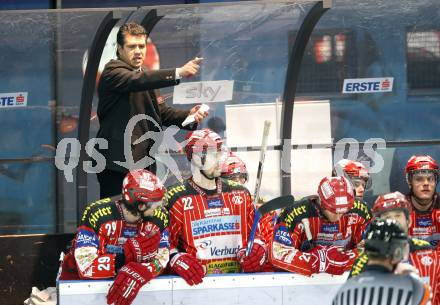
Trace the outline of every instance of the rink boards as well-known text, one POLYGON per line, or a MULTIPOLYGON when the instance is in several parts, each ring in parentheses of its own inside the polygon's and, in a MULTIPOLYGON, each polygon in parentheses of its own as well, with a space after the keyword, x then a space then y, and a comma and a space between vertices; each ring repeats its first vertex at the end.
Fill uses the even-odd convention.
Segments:
MULTIPOLYGON (((275 305, 287 304, 292 305, 298 304, 317 305, 330 305, 332 298, 336 293, 341 284, 345 282, 347 275, 339 276, 334 276, 326 274, 320 274, 309 277, 288 273, 260 273, 254 274, 211 275, 204 278, 203 284, 191 287, 187 285, 183 279, 173 276, 162 276, 152 281, 143 287, 132 305, 150 304, 161 305, 226 305, 230 304, 275 305)), ((58 305, 92 305, 106 304, 106 294, 113 281, 58 281, 58 305)))

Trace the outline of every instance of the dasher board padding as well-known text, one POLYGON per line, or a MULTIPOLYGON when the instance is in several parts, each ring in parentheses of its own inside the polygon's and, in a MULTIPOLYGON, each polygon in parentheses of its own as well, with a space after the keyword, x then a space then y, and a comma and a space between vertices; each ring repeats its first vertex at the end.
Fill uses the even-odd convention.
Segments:
MULTIPOLYGON (((330 305, 333 297, 341 285, 347 279, 347 274, 340 276, 334 276, 326 274, 320 274, 308 277, 290 273, 258 273, 254 274, 210 275, 205 277, 202 284, 195 286, 189 286, 181 277, 171 276, 162 276, 153 280, 142 288, 132 305, 186 305, 227 305, 232 304, 239 305, 243 304, 260 305, 304 304, 311 305, 330 305)), ((113 281, 58 281, 58 305, 106 305, 106 294, 113 281)))

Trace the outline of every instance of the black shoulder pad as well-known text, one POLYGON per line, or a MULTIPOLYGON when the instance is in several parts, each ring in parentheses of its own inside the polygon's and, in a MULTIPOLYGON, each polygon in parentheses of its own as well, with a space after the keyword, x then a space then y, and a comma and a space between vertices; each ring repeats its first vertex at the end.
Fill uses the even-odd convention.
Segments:
POLYGON ((304 197, 299 200, 298 202, 309 202, 315 204, 319 204, 319 196, 317 195, 310 195, 305 197, 304 197))
POLYGON ((412 252, 420 250, 425 250, 434 249, 432 245, 428 242, 427 241, 415 238, 409 238, 410 252, 412 252))
POLYGON ((354 203, 354 207, 347 213, 353 213, 357 214, 363 218, 368 221, 371 219, 372 219, 372 213, 370 209, 367 204, 363 201, 361 200, 355 199, 354 203))
POLYGON ((284 222, 289 229, 293 230, 297 224, 301 222, 302 219, 306 218, 315 217, 319 216, 318 211, 315 206, 314 200, 317 199, 313 196, 308 196, 296 202, 288 207, 284 209, 279 217, 277 222, 284 222))
POLYGON ((158 226, 161 232, 166 228, 168 227, 169 221, 169 213, 167 209, 163 207, 159 207, 154 210, 153 215, 149 216, 143 218, 144 221, 148 221, 153 223, 158 226))
POLYGON ((105 198, 88 204, 83 213, 81 220, 81 224, 94 229, 95 230, 99 229, 101 223, 109 220, 114 218, 114 215, 119 215, 119 212, 115 214, 115 206, 113 202, 112 198, 105 198))
POLYGON ((222 190, 226 192, 234 190, 247 190, 247 188, 243 185, 235 181, 223 178, 221 178, 222 182, 222 190))
POLYGON ((178 183, 171 186, 167 188, 167 191, 164 196, 164 203, 165 207, 169 210, 174 204, 178 199, 185 195, 189 192, 189 190, 187 182, 183 183, 178 183))
POLYGON ((358 256, 353 264, 351 269, 350 271, 349 278, 357 276, 364 271, 369 259, 367 254, 364 252, 358 256))

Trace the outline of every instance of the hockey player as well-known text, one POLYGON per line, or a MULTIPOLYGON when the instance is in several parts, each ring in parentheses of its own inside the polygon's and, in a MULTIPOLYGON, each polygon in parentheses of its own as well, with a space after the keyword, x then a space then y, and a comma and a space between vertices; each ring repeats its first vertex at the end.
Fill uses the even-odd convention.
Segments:
POLYGON ((221 177, 237 182, 243 185, 248 181, 248 172, 245 163, 236 155, 231 152, 230 153, 226 160, 222 163, 221 170, 221 177))
MULTIPOLYGON (((248 173, 246 165, 238 156, 230 152, 226 160, 222 163, 221 170, 221 177, 232 180, 244 186, 248 180, 248 173)), ((273 234, 273 222, 277 219, 277 214, 275 210, 263 216, 263 217, 259 222, 269 226, 270 236, 274 235, 273 234)), ((265 203, 263 199, 260 198, 256 204, 258 208, 265 203)))
POLYGON ((156 176, 147 170, 136 170, 128 173, 123 181, 122 190, 122 196, 101 199, 88 205, 85 209, 70 250, 63 262, 60 279, 106 279, 116 277, 107 297, 108 304, 127 305, 131 304, 141 287, 159 274, 166 267, 169 260, 169 246, 168 213, 166 209, 162 207, 162 200, 166 190, 156 176))
POLYGON ((365 192, 370 186, 371 182, 370 177, 368 171, 364 165, 360 162, 346 159, 342 159, 337 162, 334 168, 332 175, 335 176, 343 176, 347 178, 352 184, 355 192, 356 200, 362 200, 365 192))
POLYGON ((385 220, 374 220, 370 225, 365 243, 365 251, 369 258, 365 271, 358 276, 350 278, 340 289, 334 298, 332 304, 335 305, 369 304, 373 305, 398 304, 406 304, 421 305, 430 304, 430 290, 428 285, 423 284, 421 280, 412 272, 405 275, 398 275, 394 274, 394 270, 400 261, 404 260, 408 257, 409 248, 407 236, 395 220, 387 219, 385 220))
MULTIPOLYGON (((236 155, 230 152, 226 160, 222 163, 221 170, 221 177, 232 180, 244 186, 248 180, 248 173, 246 165, 243 160, 236 155)), ((268 213, 261 218, 259 222, 259 226, 261 234, 264 235, 263 238, 265 240, 269 243, 273 237, 273 233, 274 225, 278 217, 278 213, 277 210, 268 213)), ((265 268, 261 271, 274 271, 270 264, 266 264, 265 268)), ((264 200, 260 198, 256 204, 257 208, 258 208, 264 204, 264 200)))
POLYGON ((284 210, 281 214, 275 227, 275 232, 270 255, 271 262, 276 267, 287 271, 300 273, 309 276, 314 273, 324 272, 337 275, 349 270, 357 254, 357 246, 360 241, 367 222, 365 211, 354 209, 354 193, 351 183, 344 177, 326 177, 321 180, 318 187, 318 196, 313 195, 305 198, 284 210))
MULTIPOLYGON (((333 176, 337 176, 340 175, 346 177, 352 184, 354 190, 355 196, 354 205, 354 209, 361 210, 366 220, 365 229, 367 228, 368 224, 372 219, 372 214, 371 210, 367 204, 363 199, 365 192, 371 185, 371 181, 369 173, 367 169, 361 162, 346 159, 342 159, 336 163, 333 172, 333 176)), ((362 248, 363 241, 359 244, 359 248, 362 248)), ((362 239, 364 239, 364 235, 362 239)))
POLYGON ((171 270, 184 278, 189 285, 201 283, 205 273, 233 273, 241 271, 247 272, 261 271, 267 258, 265 242, 257 237, 249 256, 244 256, 246 246, 254 215, 254 211, 249 192, 245 187, 233 181, 220 178, 221 170, 221 164, 227 157, 226 147, 219 135, 209 129, 201 129, 188 134, 185 149, 187 158, 191 163, 192 177, 182 183, 171 186, 165 196, 170 215, 170 234, 171 254, 170 262, 171 270))
MULTIPOLYGON (((246 165, 238 156, 230 152, 226 160, 222 163, 221 170, 221 177, 227 179, 232 180, 244 186, 248 181, 248 173, 246 165)), ((260 197, 257 203, 257 208, 264 204, 265 201, 260 197)))
MULTIPOLYGON (((433 248, 429 242, 413 238, 409 238, 410 254, 409 261, 415 268, 425 283, 429 283, 433 292, 432 305, 440 305, 440 253, 433 248)), ((407 200, 404 195, 399 192, 394 192, 378 196, 374 204, 373 209, 374 216, 383 220, 388 219, 394 219, 401 227, 407 235, 411 224, 410 211, 410 204, 407 200)), ((368 254, 362 253, 356 260, 354 264, 350 276, 358 276, 366 267, 368 260, 368 254)))
POLYGON ((438 181, 438 164, 431 156, 412 156, 408 161, 405 169, 407 182, 410 190, 406 197, 412 205, 411 220, 411 225, 409 233, 410 236, 428 241, 435 247, 440 250, 439 242, 440 238, 440 199, 436 192, 436 188, 438 181))

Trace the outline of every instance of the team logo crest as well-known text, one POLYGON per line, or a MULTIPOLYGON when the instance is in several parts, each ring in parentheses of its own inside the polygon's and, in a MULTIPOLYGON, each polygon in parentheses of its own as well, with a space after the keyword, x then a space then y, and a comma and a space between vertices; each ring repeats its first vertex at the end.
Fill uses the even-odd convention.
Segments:
POLYGON ((421 263, 425 266, 430 266, 433 262, 432 258, 428 256, 425 256, 421 258, 421 263))
POLYGON ((237 205, 241 205, 242 204, 244 200, 243 200, 242 196, 238 195, 233 195, 232 200, 233 204, 237 205))

